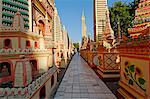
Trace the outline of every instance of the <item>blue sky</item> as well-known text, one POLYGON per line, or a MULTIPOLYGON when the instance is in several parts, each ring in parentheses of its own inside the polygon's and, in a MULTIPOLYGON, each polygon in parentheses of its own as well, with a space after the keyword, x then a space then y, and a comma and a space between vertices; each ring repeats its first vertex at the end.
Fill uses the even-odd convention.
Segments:
MULTIPOLYGON (((55 3, 58 10, 59 15, 61 19, 63 26, 64 24, 66 28, 69 34, 69 35, 73 42, 77 42, 81 41, 81 20, 82 10, 84 9, 86 21, 87 29, 87 34, 92 34, 93 37, 93 0, 55 0, 55 3)), ((117 1, 119 0, 108 0, 108 6, 112 6, 113 2, 117 1)), ((129 2, 132 0, 121 0, 121 1, 125 2, 129 2)))

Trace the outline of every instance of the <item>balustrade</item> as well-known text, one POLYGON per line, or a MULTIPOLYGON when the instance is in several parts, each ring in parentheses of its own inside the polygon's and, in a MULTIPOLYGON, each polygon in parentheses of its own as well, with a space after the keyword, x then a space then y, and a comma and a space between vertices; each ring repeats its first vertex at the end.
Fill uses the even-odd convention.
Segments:
POLYGON ((0 49, 0 55, 13 54, 25 54, 38 53, 46 53, 50 52, 46 49, 0 49))
POLYGON ((112 78, 118 79, 120 76, 120 67, 118 62, 117 61, 117 60, 119 53, 112 51, 110 53, 108 52, 103 48, 98 48, 98 51, 82 50, 81 51, 81 56, 86 60, 90 67, 91 66, 93 68, 95 68, 100 75, 102 79, 114 79, 112 78))
MULTIPOLYGON (((37 90, 44 85, 46 84, 44 83, 48 81, 46 80, 50 80, 52 76, 53 75, 57 74, 58 69, 55 67, 52 68, 45 73, 35 80, 30 84, 27 86, 23 88, 0 88, 0 98, 5 98, 10 99, 15 98, 19 98, 23 99, 23 98, 27 99, 28 97, 28 99, 32 97, 33 97, 34 93, 36 93, 37 90)), ((58 76, 53 76, 56 77, 58 76)), ((52 86, 51 87, 52 89, 52 86)))

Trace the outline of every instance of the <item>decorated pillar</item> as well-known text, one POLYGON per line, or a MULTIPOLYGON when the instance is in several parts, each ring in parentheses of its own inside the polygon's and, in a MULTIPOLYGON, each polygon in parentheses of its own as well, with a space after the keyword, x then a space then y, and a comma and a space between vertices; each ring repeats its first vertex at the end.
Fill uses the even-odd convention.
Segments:
POLYGON ((45 45, 43 36, 41 34, 41 38, 40 36, 39 42, 40 44, 39 43, 40 49, 45 49, 45 45))
POLYGON ((46 12, 45 19, 45 33, 44 37, 45 43, 45 47, 49 49, 49 48, 53 48, 53 36, 51 30, 52 26, 51 21, 53 20, 49 20, 48 16, 48 12, 46 12), (49 23, 49 21, 50 21, 50 22, 49 23))
POLYGON ((16 64, 15 68, 14 81, 14 87, 24 87, 31 83, 32 79, 31 66, 30 62, 28 60, 24 59, 17 61, 16 64))
POLYGON ((24 22, 23 18, 20 13, 21 12, 17 12, 14 17, 13 23, 13 27, 20 28, 18 29, 23 30, 24 28, 24 22))

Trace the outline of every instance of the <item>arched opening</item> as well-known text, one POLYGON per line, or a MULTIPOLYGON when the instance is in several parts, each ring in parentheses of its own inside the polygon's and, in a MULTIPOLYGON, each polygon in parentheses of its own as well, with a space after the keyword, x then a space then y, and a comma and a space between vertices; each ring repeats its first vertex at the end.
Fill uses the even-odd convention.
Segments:
POLYGON ((38 21, 39 25, 38 24, 39 28, 39 33, 43 32, 42 33, 42 35, 46 35, 44 34, 45 30, 45 25, 43 21, 41 20, 38 21))
POLYGON ((45 86, 43 86, 40 91, 39 98, 40 99, 45 99, 46 95, 46 90, 45 86))
POLYGON ((32 78, 35 79, 37 77, 38 73, 38 67, 37 60, 30 60, 30 62, 32 70, 32 78))
POLYGON ((13 65, 7 62, 0 62, 0 87, 3 88, 9 88, 7 87, 12 88, 13 86, 13 81, 11 76, 11 72, 12 68, 10 67, 13 65))
POLYGON ((51 87, 53 87, 54 83, 54 75, 52 75, 51 80, 51 87))
POLYGON ((35 49, 36 48, 38 48, 38 43, 36 41, 34 44, 35 49))
POLYGON ((59 57, 59 53, 57 53, 57 57, 59 57))
POLYGON ((45 25, 43 21, 41 20, 37 21, 44 26, 45 25))
POLYGON ((61 52, 61 58, 64 58, 63 52, 61 52))
POLYGON ((30 48, 31 47, 30 43, 31 42, 27 40, 26 43, 26 48, 30 48))
POLYGON ((10 63, 6 62, 2 62, 1 64, 0 62, 0 78, 10 76, 11 74, 11 67, 10 63))
POLYGON ((10 39, 5 39, 4 42, 4 48, 11 48, 12 47, 11 44, 12 46, 11 41, 10 39))

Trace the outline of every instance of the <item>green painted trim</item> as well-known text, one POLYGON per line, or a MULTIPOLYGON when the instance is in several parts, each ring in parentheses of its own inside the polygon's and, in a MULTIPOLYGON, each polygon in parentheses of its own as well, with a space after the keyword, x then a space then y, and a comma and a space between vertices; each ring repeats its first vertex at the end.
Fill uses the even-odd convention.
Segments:
POLYGON ((9 14, 5 12, 2 12, 2 16, 11 17, 15 16, 13 14, 9 14))
POLYGON ((3 2, 9 5, 19 8, 23 9, 28 11, 28 5, 23 5, 25 6, 18 4, 16 4, 16 3, 9 0, 3 0, 3 2))
POLYGON ((12 21, 10 20, 2 20, 2 23, 5 23, 12 24, 12 21))

